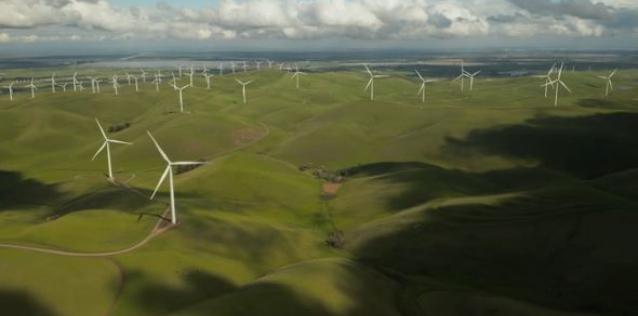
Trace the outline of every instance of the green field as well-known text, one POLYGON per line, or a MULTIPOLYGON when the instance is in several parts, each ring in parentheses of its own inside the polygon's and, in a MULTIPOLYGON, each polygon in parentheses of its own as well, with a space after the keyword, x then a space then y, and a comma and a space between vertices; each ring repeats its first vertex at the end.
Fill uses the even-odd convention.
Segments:
MULTIPOLYGON (((72 92, 52 94, 44 83, 33 100, 26 91, 16 93, 11 103, 5 90, 0 96, 0 315, 43 315, 47 316, 156 315, 437 315, 633 315, 638 309, 638 253, 634 248, 638 232, 638 71, 626 70, 615 76, 616 92, 604 99, 604 83, 595 72, 566 73, 563 79, 575 93, 561 95, 559 107, 543 97, 542 78, 478 78, 474 91, 461 93, 457 83, 445 79, 429 85, 425 105, 417 95, 419 84, 411 73, 377 81, 374 103, 363 90, 367 77, 362 72, 324 72, 302 77, 299 90, 286 72, 262 71, 236 75, 240 80, 256 80, 248 88, 248 104, 242 104, 241 89, 231 74, 213 78, 213 89, 207 90, 202 76, 183 94, 187 113, 179 113, 178 94, 164 82, 159 93, 151 83, 142 84, 140 93, 123 83, 117 98, 108 83, 102 83, 102 94, 72 92), (104 256, 98 253, 126 249, 145 239, 169 203, 168 186, 163 185, 158 200, 148 200, 166 165, 145 132, 150 130, 173 161, 205 159, 209 164, 175 177, 179 224, 133 250, 104 256), (110 136, 133 144, 111 147, 117 184, 106 182, 106 156, 89 160, 103 142, 93 119, 98 118, 105 127, 127 122, 132 126, 110 136), (331 172, 343 171, 346 179, 333 197, 322 195, 323 181, 298 168, 303 165, 320 166, 331 172), (329 247, 325 240, 335 231, 343 231, 344 247, 329 247), (15 245, 65 251, 75 256, 3 247, 15 245)), ((44 69, 35 75, 69 75, 72 69, 44 69)))

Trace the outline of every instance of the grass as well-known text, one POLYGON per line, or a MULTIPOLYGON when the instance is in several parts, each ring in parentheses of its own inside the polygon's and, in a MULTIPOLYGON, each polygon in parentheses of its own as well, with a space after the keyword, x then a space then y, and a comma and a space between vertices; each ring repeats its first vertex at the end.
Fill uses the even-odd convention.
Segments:
MULTIPOLYGON (((13 103, 0 95, 0 243, 14 243, 90 252, 122 249, 144 238, 166 207, 169 188, 162 186, 156 202, 148 199, 166 165, 146 134, 149 129, 172 160, 208 160, 207 165, 175 177, 179 225, 135 251, 107 258, 72 258, 0 248, 0 307, 19 315, 20 306, 30 306, 28 314, 59 315, 256 315, 462 315, 487 313, 509 315, 623 314, 638 309, 632 295, 638 276, 633 269, 636 217, 635 174, 638 163, 635 129, 638 124, 637 71, 629 70, 617 74, 618 91, 603 100, 604 86, 589 72, 566 73, 563 79, 575 93, 561 96, 559 108, 543 97, 536 78, 479 79, 473 92, 460 93, 457 84, 442 80, 429 86, 425 105, 416 94, 419 85, 410 74, 376 82, 376 102, 369 102, 364 73, 315 73, 302 78, 300 89, 284 74, 273 70, 237 75, 241 80, 256 79, 248 88, 248 104, 242 104, 240 87, 230 75, 213 78, 213 89, 205 90, 203 77, 196 80, 196 87, 185 90, 184 99, 187 113, 178 113, 177 93, 164 84, 158 93, 150 83, 138 93, 124 83, 117 98, 107 84, 100 93, 51 93, 43 88, 34 100, 20 92, 13 103), (89 161, 102 142, 93 118, 99 118, 105 127, 126 122, 132 126, 111 136, 135 145, 111 147, 116 178, 130 187, 115 186, 105 181, 106 156, 89 161), (321 199, 321 182, 297 168, 304 163, 349 172, 346 181, 332 200, 321 199), (345 249, 332 249, 325 244, 326 237, 336 229, 345 232, 345 249)), ((60 76, 71 69, 55 69, 60 76)))

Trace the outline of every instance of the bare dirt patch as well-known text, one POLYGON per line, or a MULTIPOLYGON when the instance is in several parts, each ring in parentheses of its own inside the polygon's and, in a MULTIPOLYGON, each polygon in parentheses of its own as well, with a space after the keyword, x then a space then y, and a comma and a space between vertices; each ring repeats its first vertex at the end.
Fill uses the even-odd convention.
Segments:
POLYGON ((266 131, 260 129, 252 128, 240 128, 242 129, 237 129, 232 132, 231 137, 234 145, 239 146, 251 143, 263 137, 266 131))

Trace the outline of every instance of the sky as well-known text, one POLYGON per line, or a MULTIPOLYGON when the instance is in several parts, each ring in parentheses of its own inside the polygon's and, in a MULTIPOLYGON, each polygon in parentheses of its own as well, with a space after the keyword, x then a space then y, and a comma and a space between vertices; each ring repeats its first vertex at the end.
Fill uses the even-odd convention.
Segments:
POLYGON ((103 51, 140 51, 169 49, 198 50, 321 50, 362 49, 426 49, 506 47, 559 48, 569 49, 638 48, 638 0, 192 0, 170 1, 142 0, 0 0, 0 50, 103 51))

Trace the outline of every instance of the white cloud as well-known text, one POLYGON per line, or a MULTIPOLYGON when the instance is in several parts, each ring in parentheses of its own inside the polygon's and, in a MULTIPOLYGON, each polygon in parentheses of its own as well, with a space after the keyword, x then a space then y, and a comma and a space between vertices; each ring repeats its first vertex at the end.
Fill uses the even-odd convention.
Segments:
POLYGON ((53 38, 44 31, 53 27, 66 28, 83 35, 61 37, 73 40, 97 40, 147 38, 158 39, 171 38, 201 40, 244 38, 308 38, 337 37, 367 39, 415 39, 460 37, 490 35, 516 37, 526 37, 538 35, 579 36, 604 36, 609 33, 634 31, 636 25, 625 26, 621 23, 632 23, 627 11, 638 9, 638 0, 582 0, 590 4, 587 10, 574 6, 562 6, 567 13, 552 15, 540 14, 534 10, 544 10, 555 4, 550 0, 528 3, 521 0, 264 0, 222 0, 217 6, 194 9, 184 9, 165 4, 137 7, 117 7, 107 0, 0 0, 0 28, 0 42, 17 41, 42 41, 53 38), (606 10, 600 21, 596 19, 599 10, 606 10), (572 9, 579 14, 568 14, 572 9))

